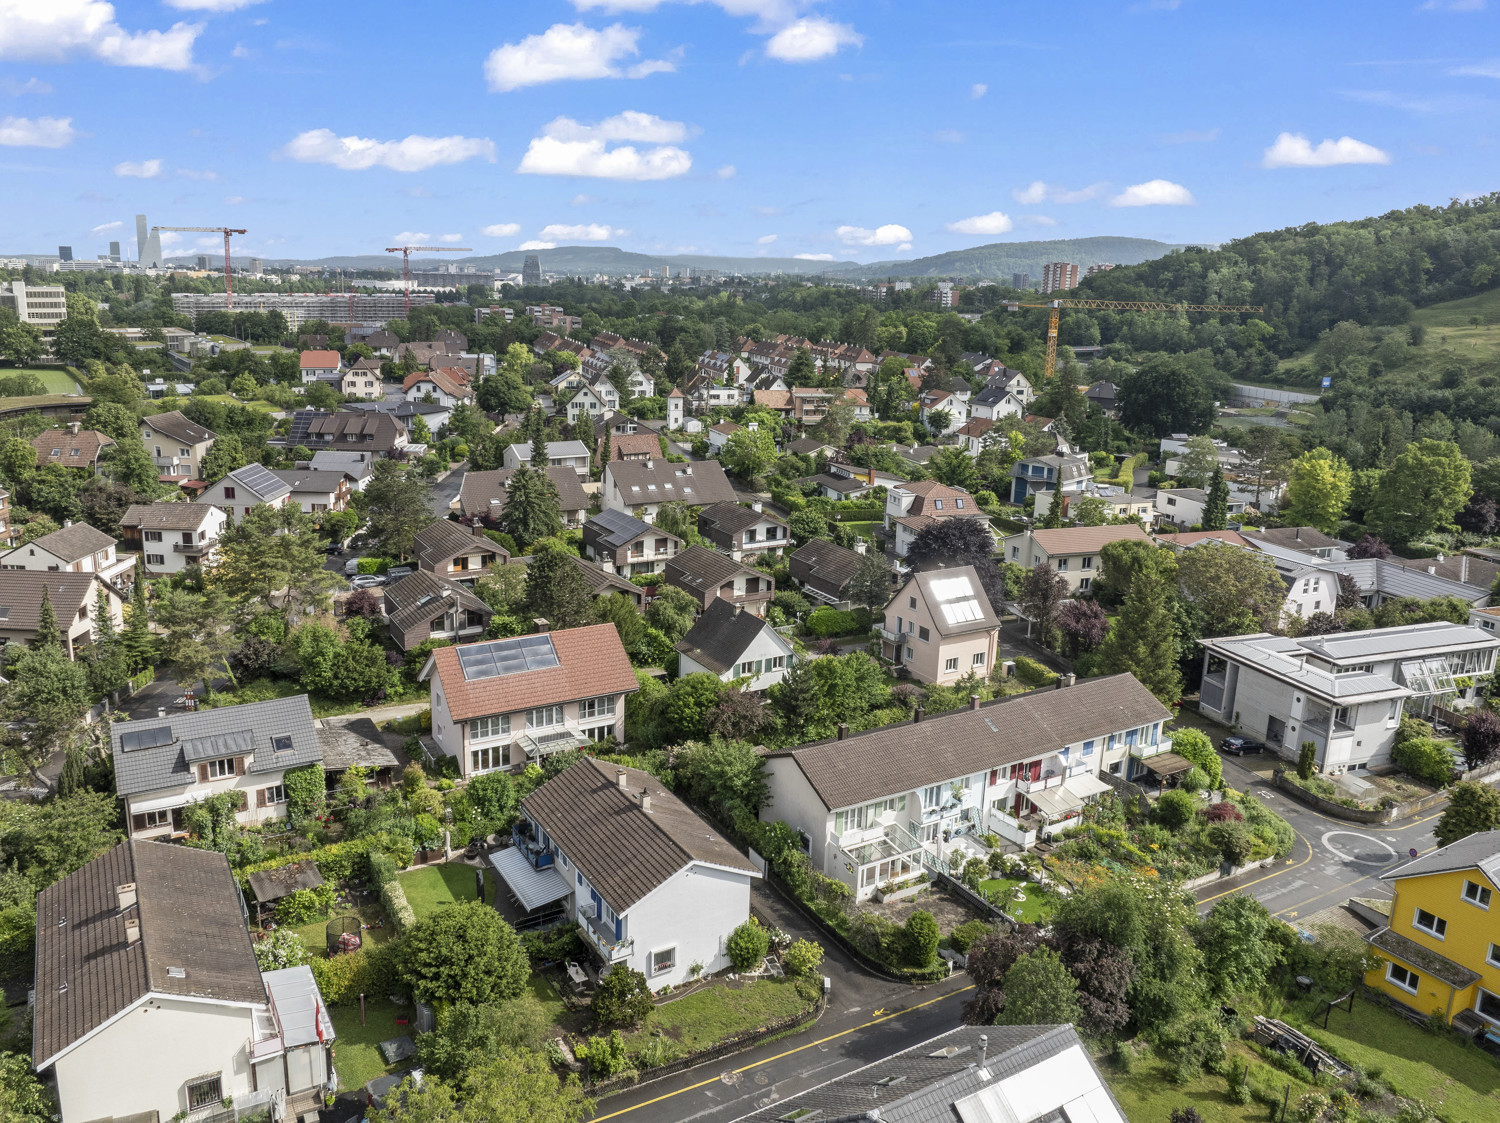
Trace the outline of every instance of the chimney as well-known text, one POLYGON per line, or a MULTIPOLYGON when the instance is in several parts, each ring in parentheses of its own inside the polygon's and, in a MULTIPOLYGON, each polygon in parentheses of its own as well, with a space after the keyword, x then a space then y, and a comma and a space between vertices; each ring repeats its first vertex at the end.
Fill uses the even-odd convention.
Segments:
POLYGON ((923 705, 919 703, 915 710, 913 718, 913 723, 918 723, 922 721, 925 715, 925 709, 923 705))
POLYGON ((849 731, 848 723, 841 723, 837 726, 837 732, 836 739, 841 741, 847 738, 849 731))
POLYGON ((1446 560, 1444 555, 1440 550, 1435 558, 1435 562, 1440 565, 1446 560))
POLYGON ((532 620, 534 631, 538 633, 544 633, 550 630, 550 626, 549 621, 545 618, 538 617, 532 620))
POLYGON ((75 435, 81 431, 81 422, 77 421, 72 421, 68 423, 68 428, 69 432, 75 435))
POLYGON ((1073 686, 1076 681, 1076 675, 1070 672, 1059 676, 1057 685, 1057 689, 1064 689, 1073 686))
POLYGON ((1467 583, 1468 556, 1467 553, 1460 555, 1461 572, 1460 573, 1460 583, 1467 583))
POLYGON ((642 811, 646 813, 651 813, 651 801, 648 789, 643 787, 640 796, 640 806, 642 811))
POLYGON ((621 768, 616 768, 616 774, 617 784, 620 789, 624 790, 628 790, 628 782, 626 772, 621 768))
POLYGON ((981 697, 978 693, 974 693, 969 696, 970 707, 969 708, 974 711, 978 710, 980 706, 981 697))
POLYGON ((137 887, 135 882, 117 885, 118 909, 124 911, 137 903, 137 887))
POLYGON ((762 513, 764 509, 762 501, 757 500, 751 501, 751 510, 757 513, 762 513))
POLYGON ((987 1059, 988 1039, 987 1034, 981 1034, 979 1039, 980 1043, 981 1053, 978 1067, 982 1068, 986 1065, 987 1059))
POLYGON ((1294 536, 1294 540, 1300 541, 1301 533, 1301 528, 1299 527, 1295 529, 1294 536))
POLYGON ((63 522, 63 529, 70 528, 73 524, 72 520, 66 517, 63 522))
POLYGON ((166 714, 165 707, 158 707, 157 712, 158 720, 165 719, 166 714))
POLYGON ((855 552, 860 555, 865 555, 868 550, 868 544, 862 537, 856 541, 854 548, 855 552))
POLYGON ((1436 565, 1430 565, 1426 567, 1427 571, 1431 576, 1436 574, 1436 565))
POLYGON ((140 942, 140 922, 138 917, 133 916, 126 919, 125 924, 125 933, 127 946, 134 945, 140 942))

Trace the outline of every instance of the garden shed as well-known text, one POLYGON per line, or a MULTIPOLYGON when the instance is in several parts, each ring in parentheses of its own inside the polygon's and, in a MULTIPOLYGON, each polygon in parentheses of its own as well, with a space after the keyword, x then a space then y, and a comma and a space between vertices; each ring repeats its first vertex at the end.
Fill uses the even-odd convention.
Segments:
POLYGON ((307 860, 249 874, 248 881, 257 906, 257 923, 262 922, 275 903, 296 891, 317 888, 325 882, 315 862, 307 860))

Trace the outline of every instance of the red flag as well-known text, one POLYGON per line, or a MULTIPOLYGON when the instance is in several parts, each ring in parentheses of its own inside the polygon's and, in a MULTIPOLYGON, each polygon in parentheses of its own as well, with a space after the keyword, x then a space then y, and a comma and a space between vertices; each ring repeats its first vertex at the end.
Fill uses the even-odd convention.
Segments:
POLYGON ((317 1037, 320 1043, 324 1043, 325 1039, 322 1023, 322 1015, 321 1006, 315 998, 315 1022, 317 1037))

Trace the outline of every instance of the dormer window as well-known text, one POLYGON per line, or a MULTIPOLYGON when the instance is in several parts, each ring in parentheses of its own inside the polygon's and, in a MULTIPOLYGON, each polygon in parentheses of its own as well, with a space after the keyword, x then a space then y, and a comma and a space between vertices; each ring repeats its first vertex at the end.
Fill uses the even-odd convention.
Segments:
POLYGON ((273 751, 278 753, 285 752, 290 752, 293 748, 293 738, 289 735, 279 735, 272 738, 272 745, 273 751))

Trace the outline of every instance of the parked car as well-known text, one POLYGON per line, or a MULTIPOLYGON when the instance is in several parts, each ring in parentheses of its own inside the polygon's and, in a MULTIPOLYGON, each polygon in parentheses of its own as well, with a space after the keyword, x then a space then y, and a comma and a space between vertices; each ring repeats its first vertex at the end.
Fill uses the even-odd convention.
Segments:
POLYGON ((355 576, 350 582, 351 588, 358 590, 371 588, 387 584, 388 578, 384 575, 367 574, 355 576))
POLYGON ((359 558, 350 558, 345 564, 344 571, 347 576, 355 576, 358 572, 359 558))
POLYGON ((344 554, 344 548, 339 542, 330 542, 325 548, 325 554, 329 556, 338 556, 344 554))
POLYGON ((396 566, 388 568, 387 575, 390 580, 396 580, 414 573, 412 566, 396 566))
POLYGON ((1238 756, 1265 751, 1267 747, 1264 742, 1243 736, 1232 735, 1223 739, 1220 744, 1221 749, 1228 754, 1238 756))

